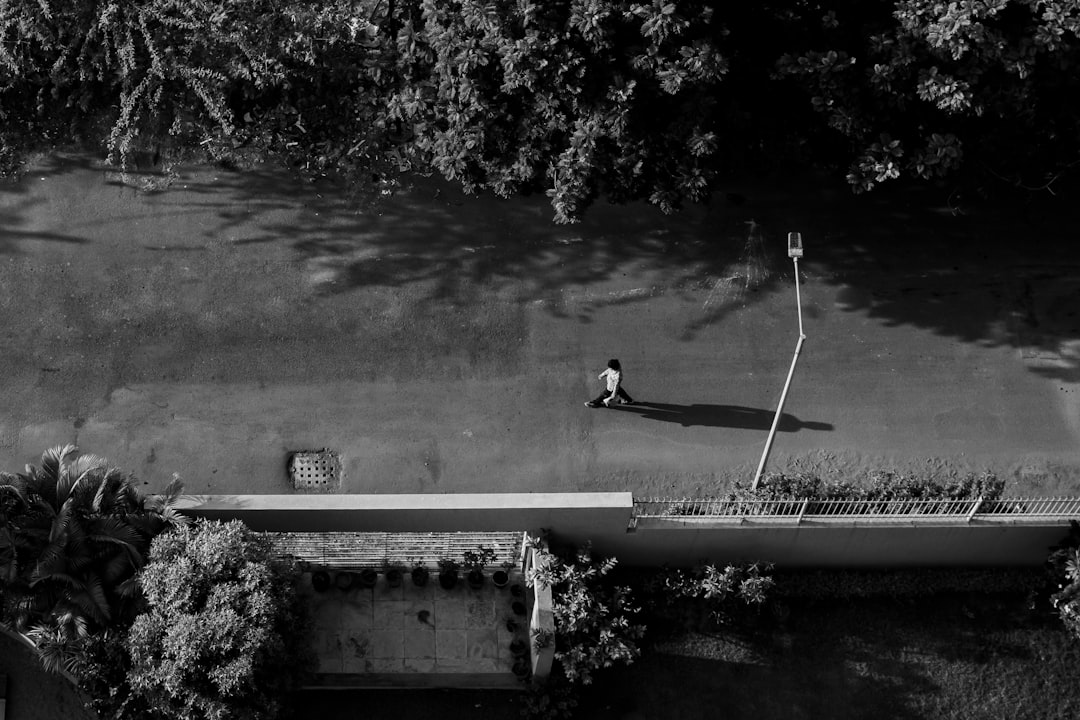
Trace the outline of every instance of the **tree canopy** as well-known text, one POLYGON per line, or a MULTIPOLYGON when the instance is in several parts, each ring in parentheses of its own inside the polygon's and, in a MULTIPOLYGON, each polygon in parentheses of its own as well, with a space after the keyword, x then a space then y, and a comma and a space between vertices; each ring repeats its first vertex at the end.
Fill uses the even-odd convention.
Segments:
POLYGON ((901 176, 925 182, 962 171, 1025 189, 1047 188, 1078 161, 1079 120, 1066 99, 1076 94, 1080 7, 1063 0, 980 0, 957 4, 928 0, 728 3, 615 0, 294 0, 290 2, 182 0, 11 0, 0 7, 0 161, 12 162, 32 136, 59 142, 79 136, 105 145, 116 162, 128 162, 136 149, 162 145, 204 149, 223 161, 248 148, 277 155, 308 173, 343 171, 360 178, 405 169, 438 173, 470 190, 506 195, 540 190, 550 195, 557 222, 572 222, 597 196, 616 201, 644 198, 666 212, 706 197, 719 180, 756 168, 830 166, 860 192, 901 176))
POLYGON ((22 474, 0 473, 0 618, 36 641, 46 667, 70 669, 87 637, 130 624, 139 609, 137 571, 143 566, 152 539, 167 529, 185 523, 172 506, 182 487, 175 479, 161 496, 146 497, 137 489, 130 476, 95 455, 78 455, 75 446, 54 447, 43 453, 40 466, 28 466, 22 474))
POLYGON ((236 521, 227 523, 207 522, 157 537, 150 551, 150 561, 139 576, 150 607, 134 621, 125 643, 131 663, 127 678, 133 691, 160 717, 196 720, 230 718, 273 718, 280 709, 280 698, 305 671, 311 656, 299 601, 293 592, 294 573, 274 559, 270 541, 236 521))

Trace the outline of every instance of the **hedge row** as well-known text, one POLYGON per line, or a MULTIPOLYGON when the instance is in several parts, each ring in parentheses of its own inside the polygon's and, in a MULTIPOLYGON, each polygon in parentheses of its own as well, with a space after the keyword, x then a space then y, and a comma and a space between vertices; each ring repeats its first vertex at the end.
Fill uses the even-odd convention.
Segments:
POLYGON ((939 499, 964 500, 980 498, 990 501, 1000 499, 1003 493, 1005 482, 992 473, 973 473, 943 481, 933 478, 877 470, 870 472, 865 483, 856 485, 850 482, 824 480, 812 473, 778 473, 765 475, 755 490, 737 483, 725 499, 732 500, 924 500, 939 499))

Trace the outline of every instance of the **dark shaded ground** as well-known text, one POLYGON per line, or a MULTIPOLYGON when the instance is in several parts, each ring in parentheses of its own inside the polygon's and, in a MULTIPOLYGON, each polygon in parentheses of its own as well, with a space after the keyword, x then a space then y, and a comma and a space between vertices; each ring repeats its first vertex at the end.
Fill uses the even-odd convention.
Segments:
POLYGON ((0 633, 0 675, 7 675, 7 696, 6 717, 10 720, 93 720, 96 716, 84 708, 78 692, 70 683, 60 676, 47 673, 41 666, 33 652, 5 634, 0 633))
MULTIPOLYGON (((892 720, 1015 718, 1025 720, 1058 720, 1080 715, 1080 690, 1073 677, 1080 649, 1055 620, 1032 617, 1023 597, 973 594, 912 601, 868 600, 792 605, 786 624, 763 634, 693 634, 677 640, 664 640, 630 667, 602 672, 596 685, 585 690, 576 717, 600 720, 710 720, 717 717, 756 720, 888 718, 892 720)), ((370 718, 410 720, 428 717, 517 719, 522 700, 511 693, 421 692, 377 692, 302 693, 297 704, 305 710, 298 717, 346 718, 361 713, 370 718)))

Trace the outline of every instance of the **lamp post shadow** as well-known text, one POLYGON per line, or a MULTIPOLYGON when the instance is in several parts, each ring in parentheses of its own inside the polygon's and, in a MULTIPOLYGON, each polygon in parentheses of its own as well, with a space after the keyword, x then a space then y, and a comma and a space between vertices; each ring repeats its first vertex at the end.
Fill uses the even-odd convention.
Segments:
MULTIPOLYGON (((739 429, 769 431, 775 414, 773 410, 733 405, 697 404, 685 405, 639 401, 631 405, 616 405, 612 409, 635 413, 646 419, 680 424, 685 427, 725 427, 739 429)), ((777 430, 781 432, 797 432, 801 430, 830 431, 834 430, 834 426, 829 423, 802 420, 788 413, 782 413, 777 430)))

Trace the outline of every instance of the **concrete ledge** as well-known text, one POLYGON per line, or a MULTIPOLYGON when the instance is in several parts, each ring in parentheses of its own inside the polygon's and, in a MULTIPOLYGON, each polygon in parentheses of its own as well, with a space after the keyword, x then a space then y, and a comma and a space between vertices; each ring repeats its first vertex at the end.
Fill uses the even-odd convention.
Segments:
POLYGON ((633 498, 630 492, 607 493, 408 494, 334 495, 187 495, 178 500, 178 509, 186 515, 219 520, 239 519, 255 530, 278 531, 379 531, 389 532, 518 531, 538 532, 542 528, 558 527, 560 533, 579 534, 625 532, 633 513, 633 498))

